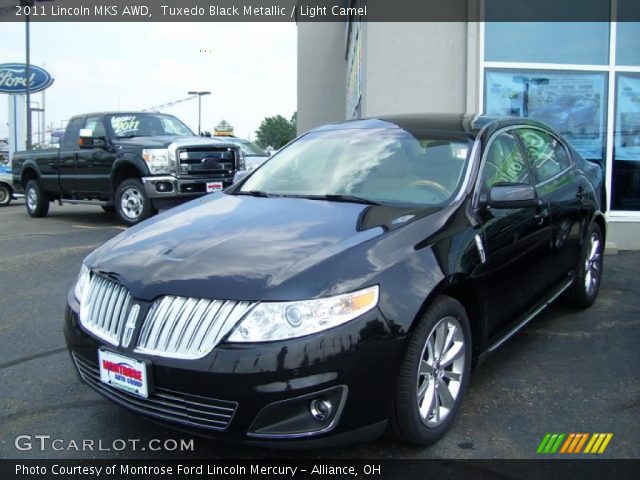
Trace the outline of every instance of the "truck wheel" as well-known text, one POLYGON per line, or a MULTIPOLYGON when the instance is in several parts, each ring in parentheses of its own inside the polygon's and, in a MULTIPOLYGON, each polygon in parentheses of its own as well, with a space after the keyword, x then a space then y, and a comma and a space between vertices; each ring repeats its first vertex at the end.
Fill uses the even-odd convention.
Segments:
POLYGON ((36 180, 28 180, 25 191, 25 203, 28 214, 32 217, 38 218, 39 217, 44 217, 48 214, 49 208, 49 200, 48 195, 42 188, 36 180))
POLYGON ((12 196, 12 189, 6 184, 4 184, 0 183, 0 206, 7 206, 11 202, 12 196))
POLYGON ((131 178, 124 181, 117 187, 115 197, 115 204, 116 212, 121 220, 128 225, 134 225, 152 216, 155 212, 150 200, 146 194, 143 184, 139 179, 131 178))

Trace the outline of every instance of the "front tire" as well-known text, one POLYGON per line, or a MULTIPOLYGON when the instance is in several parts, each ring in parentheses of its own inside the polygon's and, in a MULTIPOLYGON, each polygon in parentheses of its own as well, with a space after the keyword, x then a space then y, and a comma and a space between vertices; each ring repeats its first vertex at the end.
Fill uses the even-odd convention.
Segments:
POLYGON ((603 267, 603 261, 604 241, 601 230, 598 224, 594 223, 588 230, 587 239, 581 250, 580 259, 575 280, 565 296, 566 303, 571 306, 579 308, 586 308, 591 306, 597 297, 599 291, 603 267))
POLYGON ((32 217, 37 218, 44 217, 48 214, 49 208, 49 198, 47 192, 46 194, 36 179, 28 181, 25 190, 25 203, 28 214, 32 217))
POLYGON ((0 207, 2 206, 6 206, 10 204, 12 197, 12 189, 6 184, 0 184, 0 207))
POLYGON ((434 443, 444 436, 449 429, 461 405, 468 386, 471 366, 471 336, 468 317, 463 306, 452 297, 442 295, 437 297, 427 309, 412 335, 404 358, 400 366, 390 422, 390 432, 399 440, 407 443, 424 446, 434 443))
POLYGON ((117 215, 122 221, 128 225, 134 225, 152 216, 155 212, 150 200, 146 194, 143 184, 139 179, 131 178, 124 181, 117 187, 115 197, 115 206, 117 215))

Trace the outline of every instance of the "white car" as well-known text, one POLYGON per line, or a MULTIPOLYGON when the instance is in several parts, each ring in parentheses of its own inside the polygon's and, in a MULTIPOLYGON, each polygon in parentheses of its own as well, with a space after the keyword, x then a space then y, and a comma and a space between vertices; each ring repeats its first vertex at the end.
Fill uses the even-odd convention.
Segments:
POLYGON ((213 136, 212 139, 227 143, 231 143, 240 147, 245 156, 246 171, 237 171, 235 179, 236 182, 261 165, 270 158, 270 154, 266 152, 256 145, 248 140, 236 137, 226 136, 213 136))
POLYGON ((11 170, 10 165, 0 164, 0 207, 3 206, 9 205, 12 199, 18 198, 14 193, 11 170))

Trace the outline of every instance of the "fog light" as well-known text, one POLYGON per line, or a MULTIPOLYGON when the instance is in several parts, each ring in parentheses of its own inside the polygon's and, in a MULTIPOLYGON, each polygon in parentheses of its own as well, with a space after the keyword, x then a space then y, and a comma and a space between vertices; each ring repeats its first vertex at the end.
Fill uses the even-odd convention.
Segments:
POLYGON ((332 409, 332 405, 329 401, 322 399, 315 399, 310 402, 310 410, 312 415, 315 419, 319 421, 323 421, 327 419, 331 415, 332 409))
POLYGON ((159 192, 170 192, 174 189, 173 188, 172 184, 169 182, 157 182, 156 185, 156 190, 159 192))

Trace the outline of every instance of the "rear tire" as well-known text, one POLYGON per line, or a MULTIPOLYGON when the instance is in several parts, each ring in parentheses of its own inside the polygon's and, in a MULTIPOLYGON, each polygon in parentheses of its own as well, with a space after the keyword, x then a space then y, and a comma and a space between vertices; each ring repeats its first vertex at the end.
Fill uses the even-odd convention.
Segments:
POLYGON ((0 184, 0 207, 2 206, 6 206, 10 204, 12 197, 12 189, 6 184, 0 184))
POLYGON ((45 217, 48 213, 50 204, 48 195, 39 184, 37 180, 33 179, 28 181, 25 190, 25 203, 28 214, 32 217, 36 218, 45 217))
POLYGON ((409 341, 405 356, 400 365, 390 421, 390 433, 400 441, 423 446, 431 444, 442 438, 449 429, 461 405, 468 386, 471 366, 471 335, 468 318, 464 307, 452 297, 441 295, 432 302, 420 320, 409 341))
POLYGON ((603 267, 603 262, 604 242, 601 229, 597 223, 591 225, 587 234, 586 241, 582 248, 578 265, 576 278, 564 297, 565 303, 571 306, 579 308, 586 308, 591 306, 597 297, 600 286, 603 267))
POLYGON ((141 181, 136 178, 125 179, 117 188, 115 196, 115 210, 119 218, 128 225, 135 225, 155 214, 156 210, 154 209, 141 181))

